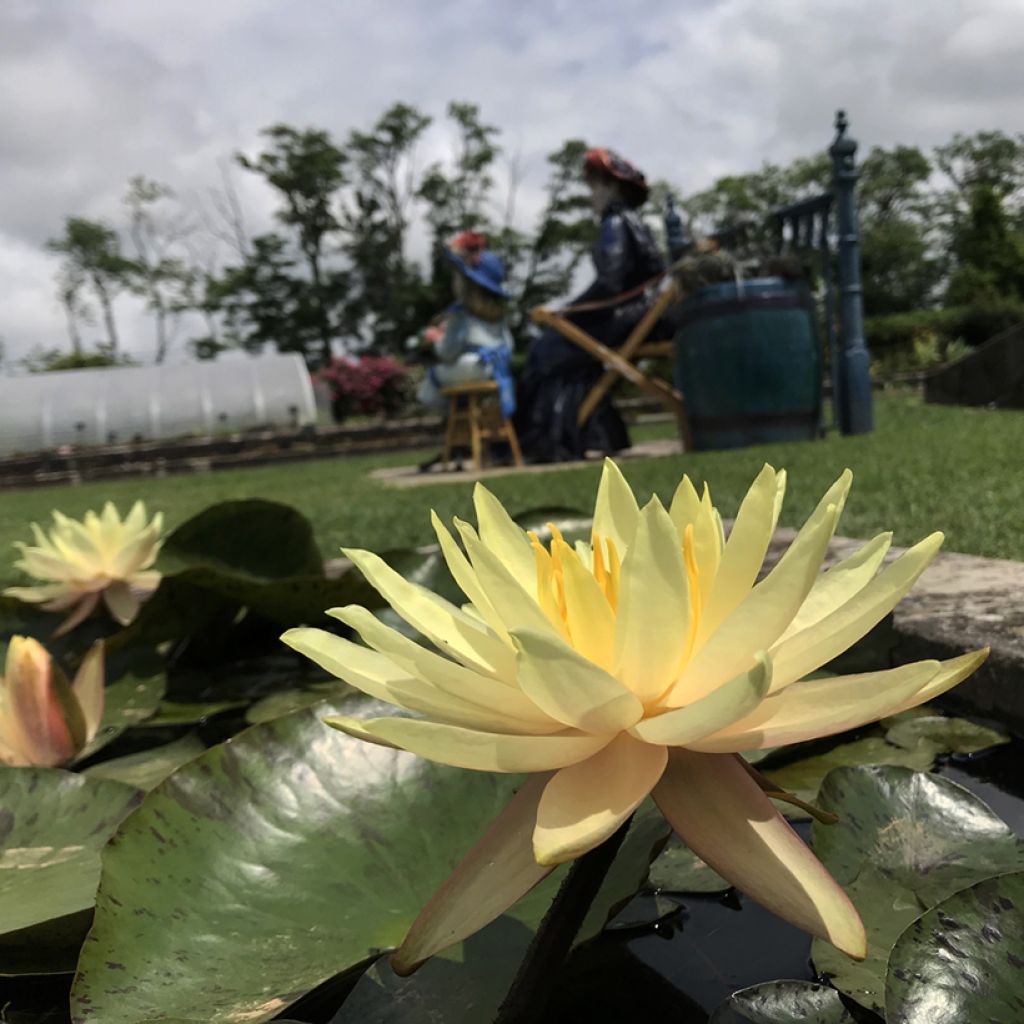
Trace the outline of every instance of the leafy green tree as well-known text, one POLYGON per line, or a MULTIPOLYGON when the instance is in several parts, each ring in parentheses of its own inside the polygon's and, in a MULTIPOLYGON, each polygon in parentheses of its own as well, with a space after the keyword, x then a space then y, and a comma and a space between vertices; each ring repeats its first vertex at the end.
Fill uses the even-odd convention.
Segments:
POLYGON ((417 196, 416 147, 432 120, 410 104, 398 103, 389 107, 368 132, 352 130, 344 150, 351 166, 351 189, 343 205, 341 250, 348 259, 350 292, 346 301, 346 317, 361 336, 370 338, 376 347, 395 350, 437 309, 430 309, 430 298, 418 268, 407 258, 406 239, 417 196))
POLYGON ((946 296, 947 305, 982 304, 1008 298, 1024 300, 1024 235, 1012 230, 1000 193, 994 184, 976 186, 971 195, 968 215, 955 231, 953 242, 953 253, 957 266, 950 280, 946 296))
POLYGON ((182 241, 192 232, 192 226, 181 213, 168 214, 164 208, 167 201, 174 199, 174 192, 169 186, 138 175, 131 179, 123 201, 128 211, 128 234, 133 250, 133 265, 129 278, 131 288, 144 299, 155 320, 155 362, 159 364, 165 359, 177 318, 194 305, 193 286, 197 272, 185 262, 182 241))
POLYGON ((548 156, 549 174, 546 186, 546 203, 533 234, 507 232, 495 241, 512 268, 510 286, 516 299, 512 313, 512 331, 519 337, 526 331, 530 309, 568 294, 576 270, 596 238, 597 226, 590 209, 589 195, 582 178, 581 170, 587 146, 583 140, 570 139, 548 156))
MULTIPOLYGON (((336 212, 339 191, 346 181, 346 155, 335 145, 328 132, 312 128, 300 129, 277 123, 261 132, 268 141, 266 150, 253 158, 238 153, 237 159, 241 166, 260 175, 281 196, 282 204, 275 216, 291 231, 305 265, 306 279, 296 276, 296 263, 286 257, 283 246, 265 240, 261 253, 254 252, 247 261, 256 275, 262 274, 281 285, 286 278, 290 297, 287 308, 302 311, 301 322, 294 325, 302 334, 302 348, 306 349, 307 317, 312 317, 316 327, 322 362, 329 363, 338 319, 336 311, 344 296, 335 287, 337 276, 326 267, 330 245, 341 227, 336 212), (308 293, 299 297, 295 293, 304 283, 308 293), (284 278, 280 277, 283 264, 290 268, 284 278)), ((299 347, 299 340, 280 337, 277 343, 286 350, 299 347)))
MULTIPOLYGON (((63 257, 59 278, 63 301, 65 294, 73 309, 85 284, 92 290, 101 310, 106 332, 106 344, 112 354, 118 351, 119 340, 113 310, 113 302, 117 295, 127 287, 136 266, 122 254, 120 238, 114 229, 101 222, 78 217, 66 217, 63 236, 47 241, 47 249, 63 257)), ((73 348, 78 333, 72 333, 73 348)))
MULTIPOLYGON (((219 311, 225 320, 224 340, 210 336, 193 343, 193 352, 209 357, 227 344, 257 353, 269 344, 284 352, 298 352, 310 363, 318 356, 329 359, 323 348, 325 330, 324 317, 339 309, 346 287, 344 273, 322 267, 318 288, 312 288, 300 265, 302 259, 281 235, 269 233, 253 238, 249 253, 239 264, 227 267, 219 276, 208 279, 205 301, 209 308, 219 311), (322 297, 326 295, 332 301, 325 307, 322 297)), ((328 337, 336 333, 340 325, 329 318, 325 327, 328 337)))
POLYGON ((1008 200, 1024 189, 1024 135, 1013 138, 1000 131, 980 131, 970 135, 956 133, 950 142, 934 149, 937 166, 950 180, 966 204, 970 204, 977 188, 990 188, 1000 200, 1008 200))

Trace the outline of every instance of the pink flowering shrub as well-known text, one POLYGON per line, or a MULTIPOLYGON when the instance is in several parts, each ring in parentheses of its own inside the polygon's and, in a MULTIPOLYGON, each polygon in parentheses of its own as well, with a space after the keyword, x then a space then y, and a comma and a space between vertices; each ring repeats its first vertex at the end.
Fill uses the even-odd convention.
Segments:
POLYGON ((319 376, 330 386, 332 393, 332 412, 336 421, 340 422, 350 415, 395 415, 410 400, 411 384, 407 367, 391 357, 365 355, 358 357, 341 357, 333 359, 329 367, 319 371, 319 376))

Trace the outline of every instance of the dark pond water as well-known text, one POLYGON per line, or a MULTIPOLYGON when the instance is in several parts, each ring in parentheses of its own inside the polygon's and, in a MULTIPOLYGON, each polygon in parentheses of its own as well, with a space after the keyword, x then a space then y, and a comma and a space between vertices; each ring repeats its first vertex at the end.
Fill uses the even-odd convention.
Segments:
MULTIPOLYGON (((627 1024, 634 1021, 663 1020, 678 1024, 706 1024, 709 1012, 739 988, 781 978, 814 980, 808 937, 752 902, 732 893, 725 896, 678 895, 679 909, 656 925, 608 934, 578 953, 569 964, 565 984, 544 1019, 544 1024, 580 1020, 601 1024, 627 1024)), ((935 772, 968 788, 988 803, 1019 834, 1024 836, 1024 741, 1018 740, 977 755, 952 755, 941 760, 935 772)), ((810 835, 809 822, 795 826, 805 839, 810 835)), ((874 1022, 881 1019, 864 1011, 861 1021, 874 1022)))

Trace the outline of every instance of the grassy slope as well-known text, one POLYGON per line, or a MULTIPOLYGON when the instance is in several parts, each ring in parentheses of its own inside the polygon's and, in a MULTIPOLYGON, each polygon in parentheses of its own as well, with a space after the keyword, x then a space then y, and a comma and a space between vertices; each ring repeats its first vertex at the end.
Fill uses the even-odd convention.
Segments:
MULTIPOLYGON (((847 465, 855 472, 855 486, 840 532, 864 538, 883 529, 895 529, 897 544, 908 544, 936 528, 947 532, 946 549, 1024 560, 1024 537, 1016 525, 1024 500, 1024 413, 924 406, 917 399, 886 397, 877 402, 877 430, 872 435, 850 438, 831 436, 823 442, 781 445, 627 462, 624 469, 642 500, 654 491, 669 499, 681 472, 710 481, 716 505, 730 516, 755 473, 765 461, 788 468, 790 481, 782 522, 796 526, 834 477, 847 465)), ((367 478, 375 466, 409 464, 416 455, 400 453, 156 479, 142 479, 7 492, 0 498, 0 580, 13 576, 3 555, 15 539, 28 539, 28 522, 46 520, 52 507, 76 516, 110 498, 122 507, 141 496, 154 509, 163 509, 171 527, 210 503, 229 498, 264 496, 297 505, 312 521, 325 555, 334 556, 342 544, 382 549, 426 542, 432 538, 426 509, 434 506, 442 516, 469 515, 472 484, 438 485, 402 491, 387 489, 367 478)), ((538 506, 590 507, 600 468, 591 467, 495 479, 490 486, 514 513, 538 506)))

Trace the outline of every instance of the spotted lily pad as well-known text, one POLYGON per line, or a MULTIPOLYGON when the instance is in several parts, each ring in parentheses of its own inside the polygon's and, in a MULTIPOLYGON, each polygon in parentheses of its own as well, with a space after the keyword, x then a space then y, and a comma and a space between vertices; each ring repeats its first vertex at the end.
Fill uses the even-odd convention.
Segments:
POLYGON ((194 734, 188 734, 178 740, 137 753, 101 762, 86 769, 85 774, 92 778, 111 779, 145 790, 152 789, 165 778, 186 763, 205 751, 206 747, 194 734))
POLYGON ((984 802, 962 787, 946 779, 896 766, 866 766, 836 769, 827 776, 819 795, 820 806, 839 815, 838 825, 813 825, 812 846, 820 859, 850 895, 869 932, 869 956, 857 965, 828 944, 816 939, 811 950, 815 965, 838 989, 877 1012, 882 1010, 886 962, 899 933, 917 916, 955 892, 998 872, 1014 871, 1024 867, 1024 844, 984 802))
POLYGON ((854 1024, 854 1019, 843 1005, 836 989, 804 981, 775 981, 746 988, 734 993, 713 1012, 708 1024, 854 1024))
POLYGON ((721 892, 730 888, 731 884, 720 876, 695 854, 677 837, 673 835, 665 849, 652 864, 649 875, 649 882, 654 889, 669 892, 708 893, 721 892))
POLYGON ((77 948, 88 925, 88 911, 92 908, 100 875, 100 851, 120 822, 142 800, 140 791, 119 782, 94 779, 56 769, 28 768, 2 768, 0 776, 0 973, 49 973, 73 969, 77 948))
POLYGON ((887 1019, 902 1024, 962 1024, 967 1021, 1014 1022, 1024 1020, 1024 986, 1020 983, 1024 969, 1024 871, 988 878, 947 898, 917 919, 898 939, 891 954, 885 996, 887 1019))
POLYGON ((897 722, 886 733, 887 742, 909 749, 931 747, 936 754, 951 752, 965 754, 974 753, 1010 742, 1009 737, 992 729, 964 719, 934 715, 927 715, 897 722))
POLYGON ((104 712, 96 735, 76 760, 81 763, 116 739, 128 728, 142 724, 156 712, 166 688, 166 678, 162 674, 143 678, 127 675, 106 687, 105 694, 104 712))

